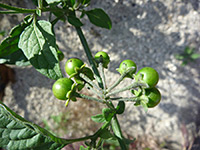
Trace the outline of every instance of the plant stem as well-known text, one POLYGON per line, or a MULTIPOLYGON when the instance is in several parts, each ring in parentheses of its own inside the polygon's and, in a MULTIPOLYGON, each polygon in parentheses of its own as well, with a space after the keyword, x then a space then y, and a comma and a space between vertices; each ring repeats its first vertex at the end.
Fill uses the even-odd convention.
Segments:
MULTIPOLYGON (((29 9, 18 7, 11 6, 6 4, 0 3, 0 7, 3 8, 7 9, 8 10, 13 10, 11 11, 0 11, 0 14, 4 14, 15 13, 34 13, 38 10, 36 9, 29 9)), ((47 8, 41 7, 43 8, 38 8, 43 12, 51 11, 54 12, 63 12, 64 10, 60 8, 55 8, 57 9, 51 8, 47 8)))
POLYGON ((98 142, 96 148, 97 146, 97 149, 100 147, 103 141, 103 139, 101 137, 98 142))
POLYGON ((95 88, 102 93, 102 89, 99 88, 95 83, 82 73, 81 73, 78 75, 86 81, 86 82, 90 84, 95 88))
POLYGON ((135 96, 136 97, 121 97, 111 98, 108 100, 115 101, 129 101, 133 102, 138 100, 139 99, 135 96))
POLYGON ((14 14, 19 13, 21 12, 13 11, 0 11, 0 14, 14 14))
POLYGON ((86 54, 88 59, 93 71, 94 71, 95 76, 100 87, 103 89, 103 85, 101 77, 100 78, 99 72, 96 66, 92 55, 87 42, 80 27, 76 27, 76 30, 78 34, 82 44, 84 48, 84 50, 86 54))
POLYGON ((128 150, 126 145, 123 139, 124 139, 120 126, 120 124, 119 123, 116 115, 114 115, 113 120, 112 118, 111 123, 112 129, 114 133, 117 138, 120 145, 121 149, 126 150, 128 150))
POLYGON ((103 96, 103 95, 94 89, 90 84, 87 83, 85 84, 86 88, 87 88, 93 92, 95 94, 102 98, 103 96))
POLYGON ((148 85, 146 83, 142 82, 133 82, 132 84, 128 86, 114 91, 106 95, 108 97, 112 95, 114 95, 121 92, 135 88, 143 86, 144 87, 148 87, 148 85))
POLYGON ((78 93, 74 93, 74 96, 81 98, 82 98, 95 101, 102 103, 106 103, 102 100, 97 98, 92 97, 82 94, 78 93))
POLYGON ((36 9, 28 9, 16 7, 1 3, 0 2, 0 7, 10 10, 13 10, 19 13, 35 13, 36 9))
POLYGON ((43 0, 38 0, 38 6, 41 10, 43 7, 43 0))
POLYGON ((106 82, 105 77, 103 64, 101 63, 99 63, 100 76, 101 76, 103 84, 104 92, 106 89, 106 82))

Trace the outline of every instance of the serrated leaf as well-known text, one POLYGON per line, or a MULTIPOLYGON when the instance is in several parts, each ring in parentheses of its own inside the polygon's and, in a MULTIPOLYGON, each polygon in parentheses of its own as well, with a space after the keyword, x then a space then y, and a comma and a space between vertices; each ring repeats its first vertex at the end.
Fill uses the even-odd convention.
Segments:
POLYGON ((91 117, 91 118, 94 122, 101 123, 105 122, 106 121, 102 114, 98 114, 96 115, 91 117))
POLYGON ((72 25, 76 27, 81 27, 83 24, 79 19, 73 16, 68 16, 68 22, 72 25))
POLYGON ((31 20, 31 16, 27 16, 26 18, 25 16, 24 22, 23 22, 20 24, 12 28, 10 32, 8 37, 7 37, 1 42, 0 47, 0 58, 11 54, 19 50, 18 44, 20 35, 25 28, 30 24, 31 20))
POLYGON ((91 23, 92 23, 97 26, 108 29, 111 29, 112 25, 111 19, 109 17, 102 9, 97 8, 92 10, 86 11, 85 12, 89 19, 91 23))
POLYGON ((39 150, 43 149, 54 150, 59 150, 69 143, 72 143, 71 140, 68 141, 54 136, 46 130, 30 122, 25 120, 25 119, 18 115, 1 102, 0 103, 0 147, 7 148, 5 149, 20 150, 25 150, 30 149, 39 150))
POLYGON ((39 21, 35 23, 34 22, 24 30, 20 37, 19 44, 19 48, 21 48, 23 52, 30 62, 36 69, 38 71, 49 78, 56 80, 62 77, 62 75, 59 64, 59 60, 57 55, 55 38, 53 33, 52 30, 52 26, 50 22, 42 20, 39 21))
POLYGON ((21 66, 26 66, 31 65, 30 63, 21 50, 19 50, 7 56, 5 56, 0 58, 0 64, 7 64, 21 66))

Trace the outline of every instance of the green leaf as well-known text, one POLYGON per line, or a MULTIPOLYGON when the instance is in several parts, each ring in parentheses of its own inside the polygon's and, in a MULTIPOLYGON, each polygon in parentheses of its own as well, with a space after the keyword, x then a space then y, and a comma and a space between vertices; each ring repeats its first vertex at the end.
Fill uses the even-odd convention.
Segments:
POLYGON ((183 67, 188 64, 188 60, 187 62, 186 60, 182 62, 181 65, 183 67))
POLYGON ((77 0, 69 0, 71 1, 71 5, 74 6, 76 1, 77 0))
POLYGON ((7 56, 1 57, 0 60, 0 64, 7 64, 21 66, 26 66, 30 65, 30 63, 21 50, 19 50, 7 56))
POLYGON ((112 138, 113 140, 115 138, 114 135, 111 134, 109 130, 106 129, 104 130, 103 131, 100 135, 101 138, 107 140, 112 138))
POLYGON ((63 139, 56 137, 50 133, 46 130, 30 122, 25 120, 25 119, 18 115, 1 102, 0 103, 0 147, 7 148, 5 149, 20 150, 25 150, 29 149, 40 150, 42 149, 47 150, 59 150, 65 146, 65 145, 71 143, 63 140, 63 139))
POLYGON ((109 17, 102 9, 97 8, 89 11, 85 11, 85 12, 89 19, 91 23, 92 23, 97 26, 108 29, 111 29, 112 25, 111 19, 109 17))
POLYGON ((121 149, 126 150, 128 150, 126 143, 125 144, 124 138, 121 131, 118 120, 116 119, 118 118, 114 118, 114 120, 113 118, 111 122, 113 133, 114 131, 114 134, 118 141, 121 148, 121 149))
POLYGON ((80 150, 89 150, 89 148, 85 148, 85 147, 81 145, 79 149, 80 150))
POLYGON ((27 16, 22 23, 18 25, 11 29, 11 30, 8 37, 5 38, 2 42, 0 46, 0 58, 11 54, 14 53, 14 52, 19 50, 18 44, 20 35, 25 28, 29 25, 32 19, 31 16, 27 16))
POLYGON ((68 16, 68 22, 72 25, 76 27, 81 27, 83 24, 79 19, 74 16, 68 16))
POLYGON ((176 56, 175 54, 175 58, 179 60, 185 59, 184 58, 184 56, 182 55, 177 54, 176 56))
POLYGON ((96 115, 91 117, 91 118, 94 122, 101 123, 105 122, 105 119, 102 114, 98 114, 96 115))
POLYGON ((186 47, 184 51, 184 53, 189 55, 193 53, 191 52, 195 51, 189 47, 186 47))
MULTIPOLYGON (((64 13, 59 11, 60 12, 55 11, 51 13, 55 14, 54 15, 62 21, 65 22, 66 21, 66 17, 65 17, 64 13)), ((54 8, 54 7, 53 6, 53 8, 54 8)), ((55 6, 55 8, 56 8, 56 7, 55 6)))
POLYGON ((21 34, 18 46, 21 48, 25 55, 33 66, 38 71, 49 78, 56 80, 62 77, 61 68, 60 70, 58 55, 57 57, 56 44, 55 37, 52 31, 52 26, 50 22, 42 20, 39 21, 35 23, 34 22, 24 30, 25 31, 21 34))
POLYGON ((91 0, 81 0, 82 5, 89 5, 91 0))
POLYGON ((111 120, 115 113, 116 112, 109 108, 103 108, 102 111, 103 116, 105 119, 105 120, 109 122, 110 120, 111 122, 111 120))
POLYGON ((44 0, 49 4, 54 3, 58 3, 62 1, 63 0, 44 0))
POLYGON ((200 54, 196 53, 195 53, 190 56, 193 60, 200 58, 200 54))

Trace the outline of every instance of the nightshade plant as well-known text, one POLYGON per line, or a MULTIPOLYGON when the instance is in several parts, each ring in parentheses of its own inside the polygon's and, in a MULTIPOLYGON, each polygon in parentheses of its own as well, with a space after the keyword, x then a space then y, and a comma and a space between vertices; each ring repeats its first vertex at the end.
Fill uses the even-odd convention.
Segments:
POLYGON ((102 9, 98 8, 93 9, 85 8, 89 6, 91 0, 32 0, 37 7, 34 9, 29 9, 16 7, 1 3, 0 4, 1 9, 0 14, 10 14, 23 13, 28 14, 20 24, 16 26, 10 31, 9 36, 2 41, 0 47, 0 64, 6 64, 22 66, 32 65, 35 69, 48 78, 55 80, 55 82, 52 86, 53 93, 57 99, 64 100, 66 107, 70 101, 77 101, 76 97, 96 101, 105 104, 105 108, 102 109, 102 113, 91 117, 92 120, 103 125, 94 134, 76 139, 65 139, 57 137, 39 126, 26 120, 18 115, 0 101, 0 147, 15 150, 25 150, 29 149, 40 150, 58 150, 69 144, 81 141, 85 141, 84 145, 80 146, 80 150, 92 150, 103 149, 104 142, 111 140, 119 143, 121 149, 125 150, 129 149, 129 144, 134 141, 125 138, 122 133, 117 117, 125 111, 125 102, 129 101, 136 105, 140 105, 144 107, 145 111, 149 108, 156 106, 160 102, 161 96, 156 86, 159 77, 157 71, 152 68, 147 70, 143 69, 140 73, 136 74, 137 65, 131 60, 123 61, 120 65, 118 70, 120 74, 119 79, 111 87, 107 87, 105 78, 104 69, 108 67, 108 63, 110 62, 110 58, 108 54, 104 52, 99 52, 93 57, 86 40, 81 29, 82 24, 81 19, 86 15, 91 23, 102 28, 111 29, 112 25, 110 18, 102 9), (70 23, 76 30, 82 44, 91 68, 85 66, 87 65, 75 56, 66 63, 65 69, 69 76, 64 78, 60 70, 59 61, 63 59, 63 55, 56 44, 54 32, 54 26, 59 20, 70 23), (133 83, 120 89, 115 89, 126 77, 131 78, 133 83), (124 91, 130 92, 134 95, 131 97, 115 97, 115 95, 124 91), (89 96, 79 93, 85 87, 94 93, 95 97, 89 96), (39 16, 44 12, 49 12, 49 16, 48 20, 39 20, 39 16), (113 101, 118 101, 118 105, 114 106, 113 101), (149 86, 153 80, 155 84, 149 86), (152 74, 157 75, 152 77, 152 74))

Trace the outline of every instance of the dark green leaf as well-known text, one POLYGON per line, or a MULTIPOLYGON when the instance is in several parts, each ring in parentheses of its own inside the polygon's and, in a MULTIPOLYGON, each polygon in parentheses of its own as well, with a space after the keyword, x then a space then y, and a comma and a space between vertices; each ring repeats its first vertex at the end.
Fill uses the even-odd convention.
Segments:
POLYGON ((123 138, 125 139, 123 139, 126 144, 127 145, 128 145, 134 142, 136 139, 131 140, 129 139, 123 138))
POLYGON ((89 11, 85 11, 85 12, 89 19, 91 23, 92 23, 97 26, 108 29, 111 29, 112 25, 112 23, 109 17, 102 9, 97 8, 89 11))
POLYGON ((52 26, 50 22, 42 20, 41 20, 36 23, 33 22, 31 25, 26 28, 25 29, 23 33, 21 34, 18 47, 21 48, 25 55, 33 66, 41 73, 49 78, 56 80, 62 77, 62 75, 59 64, 59 60, 57 55, 55 37, 53 33, 52 32, 52 26))
POLYGON ((80 18, 83 18, 85 15, 85 11, 82 11, 81 14, 80 18))
POLYGON ((0 64, 7 64, 21 66, 25 66, 30 65, 30 63, 21 50, 19 50, 7 56, 1 57, 0 60, 0 64))
POLYGON ((63 21, 67 21, 66 20, 65 16, 63 12, 61 14, 60 10, 59 12, 56 11, 51 13, 55 14, 54 15, 62 21, 65 22, 63 21))
POLYGON ((186 60, 182 62, 181 66, 183 66, 183 67, 188 64, 188 60, 187 62, 186 60))
POLYGON ((71 143, 70 139, 69 142, 66 140, 56 137, 50 133, 46 130, 30 122, 25 120, 25 119, 18 115, 1 102, 0 103, 0 147, 7 148, 5 149, 20 150, 25 150, 29 149, 40 150, 59 150, 67 144, 71 143))
POLYGON ((102 114, 98 114, 96 115, 91 117, 91 118, 94 122, 101 123, 105 122, 105 119, 102 114))
POLYGON ((110 132, 110 131, 106 129, 104 130, 103 131, 100 135, 100 136, 102 139, 106 139, 106 140, 111 138, 115 138, 114 137, 110 132))
POLYGON ((68 16, 68 22, 72 25, 76 27, 81 27, 83 24, 79 19, 73 16, 68 16))
POLYGON ((103 116, 105 119, 105 120, 109 122, 109 120, 110 122, 115 113, 112 109, 108 108, 103 108, 102 111, 103 116))
POLYGON ((191 55, 191 58, 194 60, 200 58, 200 54, 196 53, 195 53, 191 55))
POLYGON ((74 6, 76 1, 77 0, 69 0, 71 1, 71 5, 74 6))
POLYGON ((117 114, 122 114, 125 110, 125 102, 123 101, 119 101, 117 106, 116 109, 117 114))
POLYGON ((0 46, 0 58, 11 54, 14 53, 14 52, 19 50, 18 45, 20 35, 25 28, 30 24, 31 20, 31 16, 27 16, 24 21, 24 22, 14 27, 9 34, 9 36, 5 38, 2 42, 0 46))

